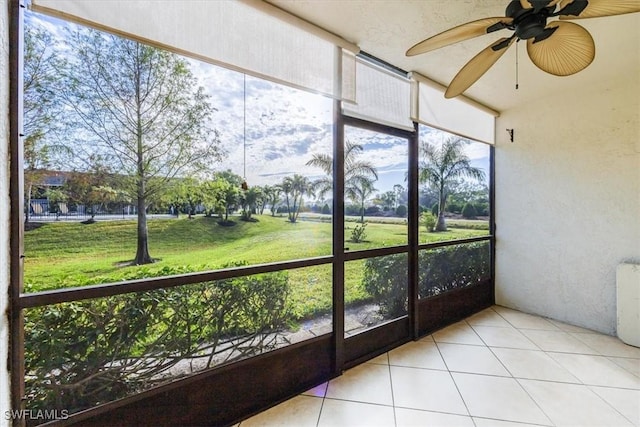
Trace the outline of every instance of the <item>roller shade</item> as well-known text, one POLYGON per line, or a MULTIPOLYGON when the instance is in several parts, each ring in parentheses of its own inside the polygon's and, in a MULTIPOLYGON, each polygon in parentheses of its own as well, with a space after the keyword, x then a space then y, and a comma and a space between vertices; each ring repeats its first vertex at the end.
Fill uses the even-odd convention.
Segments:
POLYGON ((413 131, 413 123, 411 119, 411 81, 407 78, 361 58, 356 58, 356 103, 343 103, 343 113, 348 116, 364 119, 398 128, 413 131))
POLYGON ((463 137, 495 145, 495 119, 499 113, 463 96, 450 99, 444 98, 444 87, 416 73, 411 73, 410 76, 413 81, 412 88, 412 118, 417 121, 426 125, 453 133, 463 137))
POLYGON ((121 35, 201 60, 259 77, 340 99, 353 101, 355 84, 354 65, 342 61, 355 61, 353 54, 358 52, 358 47, 330 33, 262 1, 256 0, 231 1, 203 0, 160 1, 154 0, 32 0, 32 8, 37 11, 121 35))

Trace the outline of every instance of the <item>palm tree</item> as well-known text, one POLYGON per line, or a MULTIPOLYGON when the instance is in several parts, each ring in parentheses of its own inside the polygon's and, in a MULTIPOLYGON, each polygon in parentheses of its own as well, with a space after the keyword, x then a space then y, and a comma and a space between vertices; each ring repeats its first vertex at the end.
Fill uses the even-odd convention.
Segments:
MULTIPOLYGON (((373 184, 378 178, 377 170, 371 163, 357 158, 363 150, 362 145, 357 144, 347 141, 345 145, 344 171, 345 189, 345 196, 355 201, 361 202, 361 222, 363 221, 364 201, 374 190, 373 184), (360 196, 366 192, 365 199, 360 196)), ((332 189, 333 163, 333 159, 331 155, 316 153, 305 165, 319 167, 324 171, 327 176, 314 181, 313 187, 318 193, 320 197, 332 189)))
POLYGON ((295 174, 291 177, 285 177, 281 185, 282 190, 285 196, 285 201, 287 205, 288 219, 291 223, 296 223, 302 203, 304 194, 311 193, 312 191, 311 184, 307 177, 297 174, 295 174))
POLYGON ((392 209, 396 203, 397 196, 395 191, 387 191, 384 193, 379 195, 378 197, 385 211, 392 209))
POLYGON ((355 203, 358 203, 360 210, 360 223, 364 223, 365 202, 377 189, 373 185, 373 181, 366 178, 361 178, 354 181, 349 187, 345 187, 345 196, 347 197, 355 203))
POLYGON ((457 137, 450 137, 439 148, 432 144, 426 143, 421 145, 422 157, 419 174, 420 182, 426 183, 439 193, 438 207, 438 220, 434 231, 447 231, 444 215, 448 194, 449 186, 459 178, 469 177, 478 180, 484 180, 485 176, 484 170, 471 166, 469 157, 464 152, 464 147, 470 141, 457 137))
POLYGON ((262 189, 257 186, 253 186, 244 191, 240 195, 240 201, 242 205, 243 210, 242 215, 242 219, 246 221, 252 221, 252 215, 256 209, 256 207, 260 202, 263 196, 262 189))
POLYGON ((280 185, 269 186, 268 184, 263 187, 263 192, 265 200, 263 205, 269 204, 270 206, 271 216, 275 216, 278 203, 280 202, 280 197, 282 193, 282 189, 280 185))

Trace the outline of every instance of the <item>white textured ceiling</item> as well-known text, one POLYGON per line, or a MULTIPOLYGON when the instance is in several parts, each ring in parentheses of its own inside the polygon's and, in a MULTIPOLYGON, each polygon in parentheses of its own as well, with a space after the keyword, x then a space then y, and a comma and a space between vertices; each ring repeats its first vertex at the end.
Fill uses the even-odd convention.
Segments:
MULTIPOLYGON (((444 85, 448 84, 462 66, 480 51, 499 38, 511 36, 510 30, 504 30, 414 57, 405 57, 406 50, 419 41, 454 26, 484 17, 503 16, 509 0, 268 0, 272 4, 358 45, 363 51, 407 71, 416 71, 444 85)), ((464 94, 500 112, 517 107, 530 101, 559 93, 569 95, 588 87, 608 80, 612 85, 623 84, 626 79, 640 79, 640 13, 626 15, 572 21, 586 27, 592 35, 596 45, 596 58, 588 68, 572 76, 558 77, 547 74, 534 66, 527 56, 525 41, 516 44, 477 82, 464 94), (516 71, 516 49, 518 53, 519 90, 515 90, 516 71)))

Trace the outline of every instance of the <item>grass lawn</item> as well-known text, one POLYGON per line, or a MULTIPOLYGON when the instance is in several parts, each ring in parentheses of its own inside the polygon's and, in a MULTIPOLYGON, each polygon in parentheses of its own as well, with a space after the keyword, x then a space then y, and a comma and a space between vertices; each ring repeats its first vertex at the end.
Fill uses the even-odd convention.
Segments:
MULTIPOLYGON (((126 264, 135 256, 136 240, 136 221, 100 221, 89 225, 64 221, 48 223, 25 233, 25 288, 28 292, 143 277, 162 269, 186 266, 195 271, 216 269, 230 263, 245 261, 250 264, 290 260, 332 254, 332 227, 330 223, 314 221, 301 221, 291 225, 285 217, 257 216, 258 222, 244 222, 237 219, 234 226, 221 226, 216 218, 198 217, 194 219, 153 219, 148 222, 150 253, 158 261, 146 266, 131 266, 126 264)), ((304 306, 304 312, 316 312, 326 309, 331 300, 331 265, 290 270, 294 307, 304 306)), ((345 242, 345 247, 355 250, 407 244, 406 223, 368 223, 366 242, 359 243, 345 242)), ((457 239, 487 234, 487 230, 453 228, 443 233, 420 233, 422 242, 457 239)), ((360 268, 350 268, 346 278, 347 302, 366 298, 362 290, 360 268)), ((349 239, 355 223, 346 223, 345 238, 349 239)))

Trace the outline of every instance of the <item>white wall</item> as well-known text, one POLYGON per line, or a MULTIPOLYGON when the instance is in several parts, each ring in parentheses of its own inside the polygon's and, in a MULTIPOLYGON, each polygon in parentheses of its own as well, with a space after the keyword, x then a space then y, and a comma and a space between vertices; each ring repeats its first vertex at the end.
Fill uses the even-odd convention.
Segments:
POLYGON ((8 52, 9 48, 8 31, 8 0, 0 0, 0 426, 9 425, 9 421, 5 419, 5 414, 10 408, 10 384, 8 368, 8 354, 9 328, 7 315, 9 280, 9 211, 10 207, 9 194, 9 163, 8 159, 9 145, 9 122, 8 118, 9 104, 8 52))
POLYGON ((616 266, 623 261, 640 262, 640 73, 636 70, 621 70, 619 77, 577 92, 564 93, 504 112, 497 122, 498 142, 496 148, 496 256, 496 299, 498 304, 545 316, 614 335, 616 324, 616 266), (505 128, 515 128, 515 143, 508 142, 505 128))

